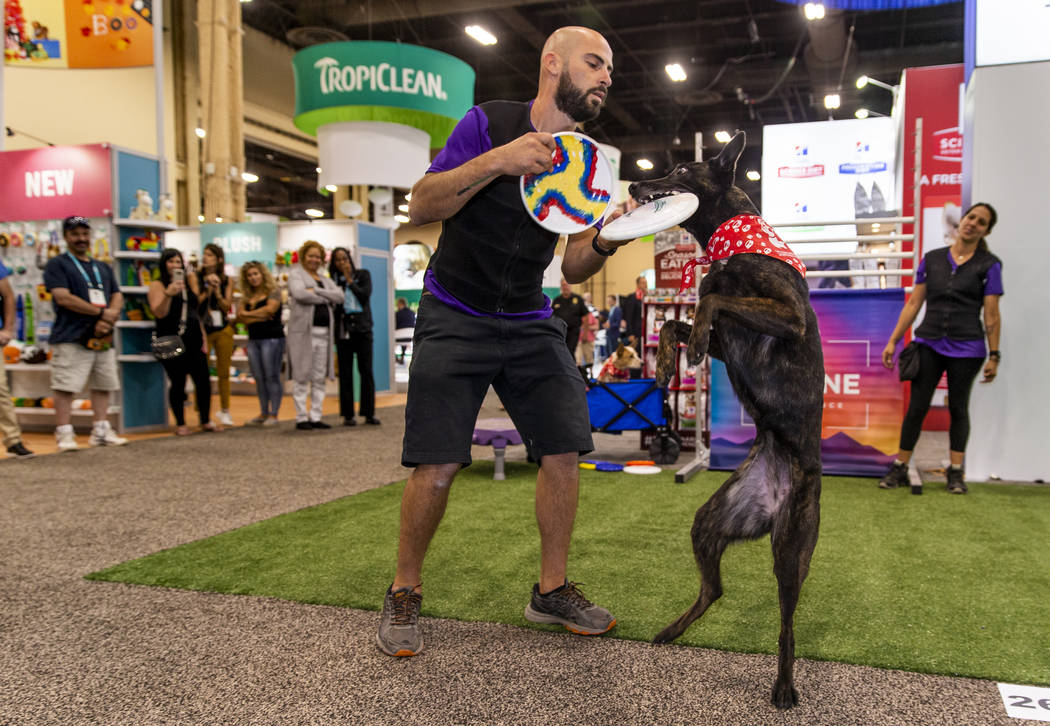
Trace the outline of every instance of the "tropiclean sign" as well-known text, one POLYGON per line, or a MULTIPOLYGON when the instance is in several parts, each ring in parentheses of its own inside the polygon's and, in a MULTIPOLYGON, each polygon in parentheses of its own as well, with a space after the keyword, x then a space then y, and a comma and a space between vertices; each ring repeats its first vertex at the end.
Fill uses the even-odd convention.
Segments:
POLYGON ((473 104, 475 72, 468 64, 446 53, 414 45, 379 41, 350 41, 309 46, 294 55, 293 64, 296 92, 295 124, 303 131, 313 134, 324 124, 348 121, 378 121, 402 124, 427 132, 431 138, 431 147, 441 147, 456 124, 473 104))

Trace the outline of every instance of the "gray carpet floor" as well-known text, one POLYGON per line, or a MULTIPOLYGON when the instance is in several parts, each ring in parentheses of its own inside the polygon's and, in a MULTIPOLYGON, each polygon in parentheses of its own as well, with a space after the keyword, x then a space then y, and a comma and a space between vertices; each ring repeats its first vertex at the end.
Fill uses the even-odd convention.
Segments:
MULTIPOLYGON (((424 619, 426 650, 416 658, 393 659, 380 654, 374 644, 378 613, 250 597, 191 592, 86 581, 82 575, 116 563, 404 478, 399 462, 403 409, 384 409, 382 426, 297 433, 290 425, 142 441, 118 449, 99 449, 0 463, 0 724, 996 724, 1009 724, 995 683, 802 660, 796 666, 801 705, 780 713, 767 702, 776 668, 775 657, 575 636, 493 624, 424 619)), ((619 437, 597 434, 598 455, 615 461, 638 457, 636 432, 619 437)), ((491 459, 491 449, 475 447, 475 459, 491 459)), ((508 459, 524 457, 515 446, 508 459)), ((522 583, 523 607, 530 583, 522 583)))

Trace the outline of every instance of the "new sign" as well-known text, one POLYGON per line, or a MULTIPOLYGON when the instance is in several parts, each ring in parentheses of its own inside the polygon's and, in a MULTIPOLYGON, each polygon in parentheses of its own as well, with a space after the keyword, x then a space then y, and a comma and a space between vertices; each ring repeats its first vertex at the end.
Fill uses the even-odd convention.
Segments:
POLYGON ((295 123, 302 131, 315 135, 319 126, 330 123, 349 121, 374 121, 401 124, 429 133, 431 148, 441 147, 458 121, 473 104, 474 71, 468 64, 448 54, 422 47, 398 43, 374 41, 357 41, 315 45, 298 52, 293 59, 296 98, 295 123))
POLYGON ((112 191, 110 150, 105 144, 83 146, 53 147, 0 153, 3 171, 0 175, 0 222, 59 219, 72 215, 91 217, 110 217, 112 191))

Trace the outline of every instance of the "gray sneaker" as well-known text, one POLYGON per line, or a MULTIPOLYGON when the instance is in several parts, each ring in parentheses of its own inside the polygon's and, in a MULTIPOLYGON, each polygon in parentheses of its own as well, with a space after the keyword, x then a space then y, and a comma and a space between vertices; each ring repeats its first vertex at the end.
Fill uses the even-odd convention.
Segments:
POLYGON ((566 584, 545 595, 540 593, 538 584, 534 585, 530 602, 524 613, 525 618, 531 622, 562 625, 571 632, 582 635, 598 635, 609 631, 615 626, 617 621, 607 610, 596 605, 587 599, 573 582, 566 582, 566 584))
POLYGON ((376 638, 379 649, 389 656, 415 656, 423 650, 423 640, 418 621, 423 594, 414 592, 412 587, 392 591, 389 587, 385 596, 380 625, 376 638))
POLYGON ((878 483, 879 488, 888 489, 894 489, 901 487, 908 486, 910 483, 908 471, 908 464, 895 461, 886 474, 878 483))

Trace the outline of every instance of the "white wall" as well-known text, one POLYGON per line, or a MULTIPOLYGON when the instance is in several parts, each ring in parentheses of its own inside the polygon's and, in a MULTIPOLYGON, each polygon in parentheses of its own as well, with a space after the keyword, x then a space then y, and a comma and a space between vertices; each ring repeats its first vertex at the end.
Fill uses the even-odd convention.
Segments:
POLYGON ((969 81, 966 136, 972 140, 971 202, 986 201, 996 207, 1000 218, 989 240, 991 250, 1003 260, 1005 295, 1001 298, 1002 332, 1000 347, 1003 357, 995 383, 975 384, 970 407, 972 427, 967 456, 967 477, 979 480, 994 474, 1006 480, 1050 480, 1050 377, 1046 374, 1050 351, 1047 316, 1050 305, 1050 239, 1045 224, 1047 203, 1050 198, 1050 144, 1045 139, 1050 114, 1050 62, 976 68, 969 81))

